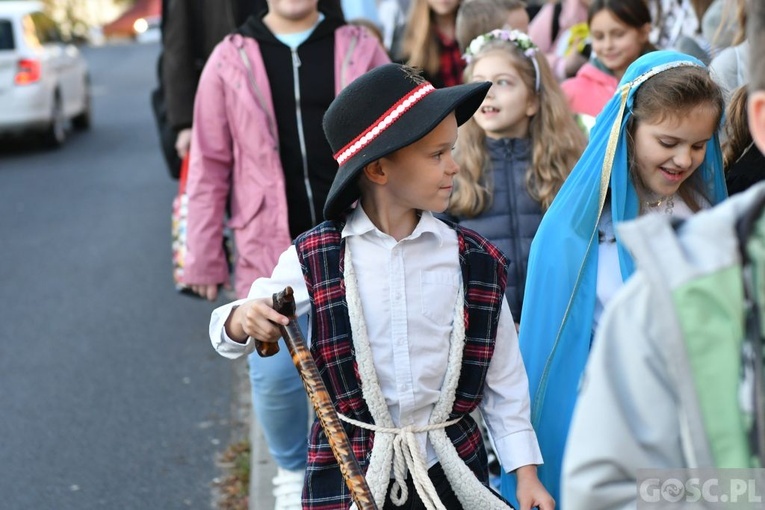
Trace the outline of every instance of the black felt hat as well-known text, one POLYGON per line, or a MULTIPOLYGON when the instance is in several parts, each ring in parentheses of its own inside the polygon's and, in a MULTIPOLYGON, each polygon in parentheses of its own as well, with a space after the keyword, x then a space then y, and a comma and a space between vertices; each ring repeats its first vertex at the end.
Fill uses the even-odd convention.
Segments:
POLYGON ((357 177, 364 166, 421 139, 439 125, 454 110, 458 126, 467 121, 479 107, 490 87, 490 82, 473 83, 437 89, 423 78, 411 67, 391 63, 376 68, 359 77, 346 87, 332 102, 323 119, 324 131, 339 166, 324 207, 324 218, 331 220, 338 219, 359 197, 357 177))

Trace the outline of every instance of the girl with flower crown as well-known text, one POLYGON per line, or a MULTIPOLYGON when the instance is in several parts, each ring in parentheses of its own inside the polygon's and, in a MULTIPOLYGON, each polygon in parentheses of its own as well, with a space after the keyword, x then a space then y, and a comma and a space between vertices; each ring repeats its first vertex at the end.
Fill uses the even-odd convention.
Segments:
POLYGON ((470 120, 461 127, 455 150, 455 156, 462 170, 455 178, 455 189, 451 198, 449 211, 461 224, 482 234, 500 248, 510 261, 506 294, 515 322, 520 320, 530 245, 542 217, 584 148, 584 137, 574 121, 560 89, 546 61, 526 34, 516 30, 495 30, 475 38, 468 47, 465 56, 468 63, 465 76, 467 82, 491 81, 493 84, 481 106, 470 120))
MULTIPOLYGON (((620 223, 647 214, 660 214, 682 219, 727 198, 718 133, 723 112, 723 94, 699 59, 674 51, 653 51, 641 57, 628 67, 615 94, 597 118, 587 147, 540 224, 531 248, 519 341, 529 380, 532 420, 545 461, 538 474, 557 501, 560 494, 561 464, 579 384, 603 309, 634 270, 633 260, 617 235, 620 223)), ((507 476, 502 482, 502 494, 514 493, 514 481, 507 476)), ((565 500, 559 508, 567 510, 565 500)))

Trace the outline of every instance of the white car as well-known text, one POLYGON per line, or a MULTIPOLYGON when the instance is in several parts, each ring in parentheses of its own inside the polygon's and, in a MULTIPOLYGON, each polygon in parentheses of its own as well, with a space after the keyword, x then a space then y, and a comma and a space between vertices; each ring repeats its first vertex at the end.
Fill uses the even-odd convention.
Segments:
POLYGON ((75 129, 86 129, 90 127, 91 111, 90 81, 87 64, 77 47, 64 41, 57 25, 43 10, 43 3, 34 1, 0 1, 0 135, 38 133, 42 135, 45 144, 52 147, 59 147, 65 140, 69 121, 75 129))

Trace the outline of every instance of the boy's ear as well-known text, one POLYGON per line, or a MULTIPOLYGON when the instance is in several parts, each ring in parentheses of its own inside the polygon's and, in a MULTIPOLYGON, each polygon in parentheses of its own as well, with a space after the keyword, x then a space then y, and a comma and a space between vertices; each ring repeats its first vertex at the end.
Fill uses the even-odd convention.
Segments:
POLYGON ((385 184, 387 181, 387 174, 384 170, 381 160, 376 160, 370 163, 369 163, 363 168, 363 172, 367 179, 372 182, 378 184, 385 184))
POLYGON ((750 132, 755 143, 761 152, 765 153, 765 90, 759 90, 751 93, 748 102, 748 113, 750 132))

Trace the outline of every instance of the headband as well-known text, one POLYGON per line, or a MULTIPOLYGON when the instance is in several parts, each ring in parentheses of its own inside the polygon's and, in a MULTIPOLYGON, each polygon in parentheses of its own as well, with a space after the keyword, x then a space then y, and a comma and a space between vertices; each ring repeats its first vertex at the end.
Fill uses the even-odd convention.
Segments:
POLYGON ((496 29, 480 35, 471 41, 462 57, 469 65, 476 55, 483 49, 485 45, 492 41, 505 41, 514 43, 517 48, 532 62, 535 72, 535 92, 539 93, 541 85, 541 79, 539 67, 536 56, 539 49, 527 34, 516 29, 496 29))

